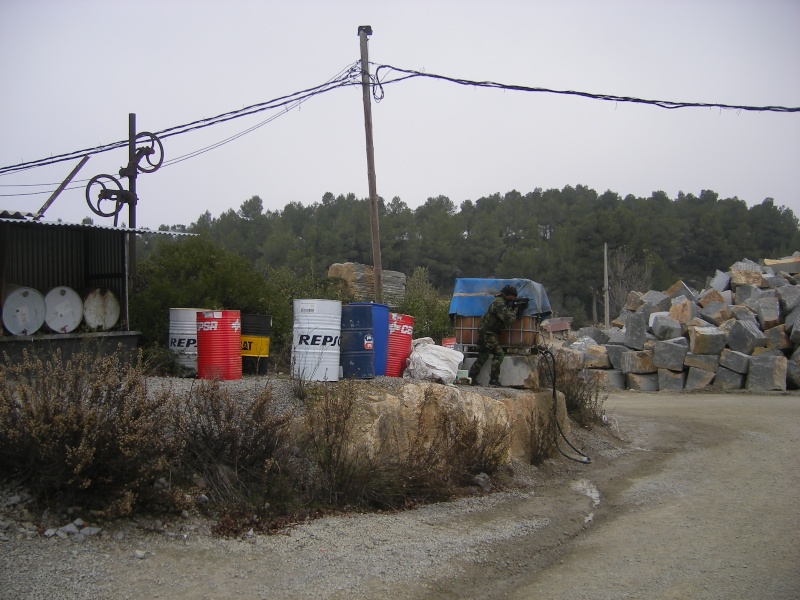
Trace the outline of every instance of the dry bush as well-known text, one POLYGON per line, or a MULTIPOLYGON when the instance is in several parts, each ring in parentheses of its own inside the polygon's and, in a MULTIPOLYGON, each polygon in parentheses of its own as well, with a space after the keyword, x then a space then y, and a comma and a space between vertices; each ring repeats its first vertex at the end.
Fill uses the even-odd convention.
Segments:
POLYGON ((289 424, 293 416, 291 412, 278 409, 268 386, 253 396, 242 392, 233 393, 222 387, 218 381, 199 381, 189 393, 175 401, 172 422, 175 435, 181 444, 180 468, 183 475, 195 479, 200 476, 216 506, 254 506, 264 508, 266 500, 280 497, 285 489, 280 463, 281 456, 286 450, 289 424))
POLYGON ((548 419, 541 412, 534 409, 527 415, 526 419, 530 432, 531 464, 535 465, 539 465, 552 455, 555 444, 556 425, 553 419, 548 419))
POLYGON ((162 427, 169 398, 162 394, 149 396, 141 368, 141 356, 136 364, 121 361, 118 355, 105 356, 88 352, 77 353, 67 360, 58 351, 45 357, 33 356, 26 352, 20 363, 0 365, 0 474, 21 480, 39 499, 77 502, 104 509, 111 514, 128 515, 137 504, 156 501, 161 493, 153 484, 159 478, 168 473, 171 460, 175 454, 174 440, 165 436, 162 427))
POLYGON ((594 379, 585 376, 582 368, 577 367, 569 362, 563 353, 556 352, 554 356, 555 366, 546 353, 539 362, 539 380, 552 386, 553 380, 553 368, 555 368, 555 388, 564 394, 567 412, 579 425, 589 428, 602 423, 604 412, 603 405, 607 397, 600 386, 594 379))

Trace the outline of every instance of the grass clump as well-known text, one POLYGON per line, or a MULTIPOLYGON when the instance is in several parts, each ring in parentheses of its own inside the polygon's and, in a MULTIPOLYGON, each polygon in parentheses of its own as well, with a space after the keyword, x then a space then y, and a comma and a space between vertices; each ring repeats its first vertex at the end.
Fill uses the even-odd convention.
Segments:
POLYGON ((555 368, 555 388, 564 394, 567 412, 580 426, 591 429, 595 424, 602 424, 604 414, 603 405, 607 397, 602 388, 594 378, 587 377, 582 367, 567 353, 557 351, 552 353, 554 364, 546 354, 540 355, 539 368, 539 381, 553 386, 553 368, 555 368))

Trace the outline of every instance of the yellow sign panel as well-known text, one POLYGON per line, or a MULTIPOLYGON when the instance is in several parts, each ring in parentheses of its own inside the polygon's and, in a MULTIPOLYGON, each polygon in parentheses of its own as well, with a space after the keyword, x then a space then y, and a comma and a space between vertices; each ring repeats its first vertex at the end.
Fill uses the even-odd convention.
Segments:
POLYGON ((241 336, 241 355, 259 357, 269 356, 269 347, 270 337, 261 337, 241 336))

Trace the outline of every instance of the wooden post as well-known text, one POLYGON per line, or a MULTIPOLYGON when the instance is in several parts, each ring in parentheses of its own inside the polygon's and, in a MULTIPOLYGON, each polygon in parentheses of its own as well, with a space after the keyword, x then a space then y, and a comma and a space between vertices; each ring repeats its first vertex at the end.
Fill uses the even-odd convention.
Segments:
POLYGON ((371 93, 367 44, 368 36, 372 34, 372 28, 368 26, 359 26, 358 31, 360 42, 363 101, 365 125, 368 179, 370 202, 371 232, 374 279, 374 301, 378 303, 382 302, 382 271, 378 215, 377 197, 374 158, 373 133, 371 107, 371 93))

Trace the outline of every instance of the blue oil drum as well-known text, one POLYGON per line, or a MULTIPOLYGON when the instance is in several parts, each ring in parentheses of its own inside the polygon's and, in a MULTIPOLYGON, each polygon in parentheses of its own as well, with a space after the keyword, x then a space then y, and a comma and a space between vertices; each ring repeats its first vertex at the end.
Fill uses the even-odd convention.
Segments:
POLYGON ((373 327, 373 313, 370 303, 357 303, 342 306, 341 321, 340 354, 340 364, 342 368, 342 378, 370 379, 375 377, 375 359, 373 327))
POLYGON ((355 302, 347 306, 365 306, 370 308, 372 312, 372 330, 374 345, 374 376, 385 376, 386 372, 388 353, 389 329, 389 309, 388 305, 368 302, 355 302))

